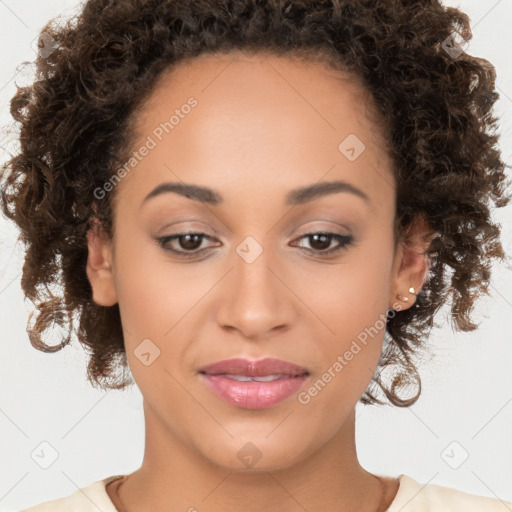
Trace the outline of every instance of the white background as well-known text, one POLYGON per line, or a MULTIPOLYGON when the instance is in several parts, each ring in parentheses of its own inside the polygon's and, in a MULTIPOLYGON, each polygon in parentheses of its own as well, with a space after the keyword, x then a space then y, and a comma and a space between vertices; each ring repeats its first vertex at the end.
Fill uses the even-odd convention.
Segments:
MULTIPOLYGON (((25 328, 31 303, 24 300, 20 285, 23 248, 15 244, 17 232, 2 216, 0 220, 0 434, 0 510, 11 511, 70 494, 79 488, 111 475, 129 473, 138 468, 142 460, 144 444, 144 427, 139 390, 101 392, 93 389, 85 380, 86 355, 76 341, 58 354, 45 354, 31 347, 25 328), (42 469, 30 455, 44 440, 58 451, 58 460, 47 469, 42 469)), ((510 261, 495 267, 490 297, 481 300, 474 318, 482 324, 474 333, 453 333, 446 320, 447 309, 443 309, 436 321, 446 327, 432 330, 431 343, 435 358, 420 368, 423 387, 421 399, 409 409, 357 406, 357 447, 361 464, 370 472, 394 476, 404 473, 421 482, 449 486, 476 494, 512 501, 512 338, 509 327, 512 314, 512 267, 510 261), (456 470, 444 460, 458 461, 464 454, 463 449, 470 455, 456 470)), ((474 37, 466 49, 467 53, 488 59, 497 69, 497 89, 501 96, 495 107, 501 122, 503 160, 510 164, 512 160, 512 67, 510 52, 512 45, 512 1, 461 0, 443 2, 469 13, 474 37)), ((79 3, 62 0, 42 1, 0 0, 0 47, 2 51, 0 81, 0 124, 11 122, 7 103, 16 90, 13 82, 24 83, 23 75, 16 72, 17 64, 35 58, 34 39, 49 17, 73 13, 79 3)), ((503 242, 508 254, 512 253, 512 210, 510 206, 495 213, 494 218, 503 225, 503 242)), ((8 156, 9 142, 3 132, 0 141, 2 163, 8 156)))

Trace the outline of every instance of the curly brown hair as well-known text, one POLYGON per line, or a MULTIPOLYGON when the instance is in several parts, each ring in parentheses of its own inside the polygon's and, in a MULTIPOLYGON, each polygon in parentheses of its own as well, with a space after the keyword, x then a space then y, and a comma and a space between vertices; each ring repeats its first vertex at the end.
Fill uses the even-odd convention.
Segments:
POLYGON ((395 237, 404 236, 416 216, 422 216, 437 234, 428 248, 429 275, 412 308, 388 312, 385 331, 389 341, 380 358, 378 368, 360 402, 384 404, 374 393, 380 388, 391 403, 403 407, 414 404, 421 394, 421 380, 411 357, 425 346, 436 313, 451 296, 451 321, 457 330, 470 331, 477 327, 469 317, 477 299, 488 292, 491 258, 504 259, 499 227, 491 222, 491 201, 497 208, 507 205, 511 196, 505 196, 505 164, 501 159, 492 108, 499 96, 494 89, 496 70, 487 60, 468 55, 449 43, 456 31, 468 42, 472 37, 468 16, 458 9, 445 7, 437 0, 220 0, 88 0, 80 13, 62 23, 50 19, 39 35, 52 45, 36 58, 36 78, 30 86, 19 87, 11 102, 11 114, 19 126, 19 150, 2 168, 2 212, 19 226, 26 251, 21 286, 39 313, 33 326, 27 328, 32 346, 46 352, 54 352, 69 344, 73 330, 90 356, 87 376, 92 385, 118 390, 134 382, 125 375, 127 363, 118 303, 107 308, 94 303, 85 269, 88 253, 86 235, 96 217, 110 237, 113 233, 112 211, 115 189, 106 200, 99 200, 93 192, 109 179, 130 154, 134 116, 162 73, 182 60, 202 54, 241 51, 305 57, 323 62, 356 78, 374 98, 380 121, 378 132, 384 134, 394 163, 397 190, 395 237), (59 345, 48 346, 40 336, 54 324, 67 328, 67 335, 59 345), (397 392, 413 384, 419 389, 411 398, 401 398, 397 392), (382 369, 399 366, 399 372, 385 380, 382 369))

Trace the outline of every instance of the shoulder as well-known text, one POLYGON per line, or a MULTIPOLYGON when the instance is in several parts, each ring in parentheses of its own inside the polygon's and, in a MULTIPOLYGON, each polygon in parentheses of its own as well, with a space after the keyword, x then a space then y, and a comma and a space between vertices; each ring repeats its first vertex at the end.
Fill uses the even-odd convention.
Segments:
POLYGON ((402 474, 399 478, 400 485, 395 498, 386 512, 428 512, 432 511, 439 512, 504 512, 508 510, 512 512, 512 503, 501 499, 479 496, 456 489, 444 486, 433 484, 423 484, 406 475, 402 474))
POLYGON ((123 475, 115 475, 95 482, 85 487, 78 489, 73 493, 68 496, 44 502, 26 509, 21 510, 20 512, 69 512, 71 509, 75 512, 98 512, 99 509, 103 512, 118 512, 109 497, 106 490, 106 485, 112 481, 121 477, 123 475))

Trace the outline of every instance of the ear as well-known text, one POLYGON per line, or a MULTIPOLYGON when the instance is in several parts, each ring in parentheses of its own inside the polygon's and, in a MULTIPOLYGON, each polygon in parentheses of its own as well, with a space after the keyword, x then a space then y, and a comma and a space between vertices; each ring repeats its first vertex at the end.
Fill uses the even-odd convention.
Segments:
POLYGON ((88 257, 86 267, 86 272, 91 285, 93 296, 93 301, 97 304, 103 306, 113 306, 117 301, 117 297, 112 269, 112 262, 113 258, 111 241, 102 229, 98 220, 93 218, 93 227, 87 232, 88 250, 88 257))
POLYGON ((403 239, 399 241, 394 261, 389 301, 389 308, 396 310, 403 310, 408 308, 414 304, 416 297, 424 283, 429 269, 428 257, 425 253, 436 233, 422 217, 418 217, 412 222, 403 239), (413 294, 409 290, 412 286, 415 290, 413 294))

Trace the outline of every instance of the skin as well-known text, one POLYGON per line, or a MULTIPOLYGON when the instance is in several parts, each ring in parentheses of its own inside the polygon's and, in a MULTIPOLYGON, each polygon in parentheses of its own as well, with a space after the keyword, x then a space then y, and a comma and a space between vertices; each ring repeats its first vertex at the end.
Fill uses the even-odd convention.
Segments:
MULTIPOLYGON (((132 147, 139 148, 154 129, 192 96, 199 102, 115 188, 114 239, 110 240, 97 228, 89 230, 87 271, 96 304, 108 306, 119 303, 129 366, 144 399, 146 442, 143 464, 118 488, 123 508, 128 511, 198 510, 202 511, 321 510, 385 510, 397 493, 398 479, 368 473, 358 462, 355 441, 355 407, 375 372, 382 347, 386 311, 410 307, 415 301, 408 288, 421 289, 429 263, 422 252, 430 240, 428 226, 419 220, 411 231, 411 245, 394 244, 393 227, 396 196, 391 161, 378 135, 381 129, 366 118, 367 93, 321 63, 260 54, 251 56, 235 54, 200 56, 162 75, 142 110, 136 113, 138 139, 132 147), (297 393, 274 407, 258 410, 241 409, 220 400, 206 387, 197 373, 201 366, 232 357, 284 359, 307 368, 311 375, 297 393), (347 192, 330 193, 303 205, 287 206, 284 198, 292 188, 341 179, 363 190, 369 201, 347 192), (346 352, 360 333, 371 327, 382 327, 315 397, 305 404, 299 402, 298 393, 308 389, 346 352), (171 181, 211 187, 225 198, 219 205, 203 204, 172 192, 142 201, 158 184, 171 181), (191 259, 181 259, 157 244, 155 238, 183 232, 202 232, 212 238, 166 242, 177 251, 210 249, 191 259), (324 231, 354 237, 354 244, 327 258, 320 252, 340 245, 334 237, 323 245, 305 234, 324 231), (365 150, 352 162, 337 147, 351 133, 365 143, 365 150), (134 353, 143 339, 150 339, 161 354, 146 367, 134 353), (235 249, 250 235, 264 251, 250 264, 235 249), (261 458, 249 468, 242 464, 238 453, 250 441, 261 458), (409 302, 398 301, 397 294, 409 297, 409 302)), ((119 508, 111 485, 106 489, 119 508)))

